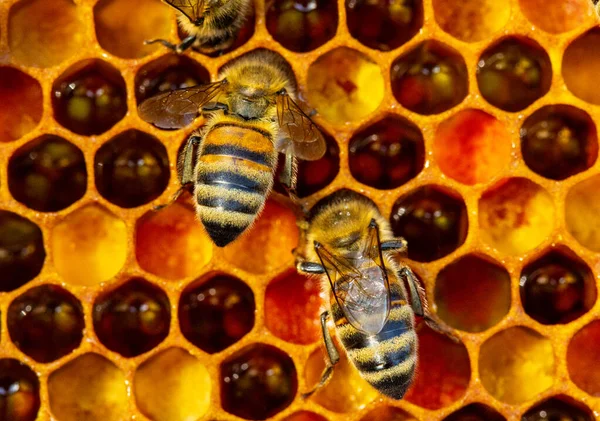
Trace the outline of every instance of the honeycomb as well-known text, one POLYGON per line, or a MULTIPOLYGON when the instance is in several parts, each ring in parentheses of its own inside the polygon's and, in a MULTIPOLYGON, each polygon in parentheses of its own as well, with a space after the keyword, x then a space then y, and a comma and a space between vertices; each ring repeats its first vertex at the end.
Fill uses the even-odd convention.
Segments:
POLYGON ((600 171, 597 124, 600 120, 600 31, 589 0, 370 0, 256 0, 253 16, 230 51, 212 58, 193 51, 178 58, 159 46, 142 44, 146 38, 180 38, 173 10, 158 0, 1 0, 0 13, 0 420, 118 421, 131 419, 161 421, 268 419, 291 421, 600 420, 600 304, 597 299, 600 271, 600 171), (419 369, 413 384, 401 402, 382 397, 362 379, 343 356, 331 382, 306 402, 299 396, 316 382, 324 365, 319 320, 318 282, 295 273, 292 251, 299 239, 294 214, 275 192, 252 230, 223 250, 213 246, 193 212, 189 195, 156 212, 153 206, 168 202, 178 187, 175 163, 184 140, 203 120, 181 130, 163 131, 142 121, 135 110, 140 101, 159 92, 210 81, 227 62, 258 47, 278 51, 295 69, 302 99, 317 112, 314 119, 326 135, 329 147, 323 160, 300 163, 299 193, 309 204, 341 188, 351 188, 373 199, 409 246, 407 261, 424 284, 432 310, 458 333, 458 344, 419 324, 419 369))

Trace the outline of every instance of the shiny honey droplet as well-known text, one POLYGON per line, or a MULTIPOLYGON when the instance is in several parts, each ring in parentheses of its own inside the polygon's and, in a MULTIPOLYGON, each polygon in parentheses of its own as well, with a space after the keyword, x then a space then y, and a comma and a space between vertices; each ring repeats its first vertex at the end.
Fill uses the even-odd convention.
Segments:
POLYGON ((557 398, 551 398, 535 406, 527 411, 522 417, 522 421, 591 421, 594 419, 590 410, 582 408, 582 405, 575 405, 557 398))

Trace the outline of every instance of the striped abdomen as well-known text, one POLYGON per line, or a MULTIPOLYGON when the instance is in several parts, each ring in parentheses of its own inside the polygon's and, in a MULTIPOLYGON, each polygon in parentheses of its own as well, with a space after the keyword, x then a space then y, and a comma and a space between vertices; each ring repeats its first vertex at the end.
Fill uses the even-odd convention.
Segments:
POLYGON ((251 225, 263 207, 268 193, 272 187, 277 156, 269 133, 248 126, 228 122, 214 125, 203 139, 196 168, 196 183, 195 188, 196 208, 198 215, 215 244, 222 247, 233 241, 247 228, 251 225))

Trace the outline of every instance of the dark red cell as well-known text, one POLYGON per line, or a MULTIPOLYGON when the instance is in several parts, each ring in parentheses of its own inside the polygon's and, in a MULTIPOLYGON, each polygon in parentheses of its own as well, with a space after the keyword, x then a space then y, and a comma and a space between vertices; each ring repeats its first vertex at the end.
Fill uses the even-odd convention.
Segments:
POLYGON ((557 398, 551 398, 527 410, 520 420, 525 421, 590 421, 595 420, 591 410, 578 403, 569 403, 565 400, 557 398))
POLYGON ((39 381, 34 371, 24 364, 15 359, 7 359, 0 359, 0 420, 13 421, 32 421, 36 419, 40 407, 39 386, 39 381))
POLYGON ((504 421, 507 419, 493 409, 485 405, 477 403, 472 403, 447 416, 443 421, 504 421))

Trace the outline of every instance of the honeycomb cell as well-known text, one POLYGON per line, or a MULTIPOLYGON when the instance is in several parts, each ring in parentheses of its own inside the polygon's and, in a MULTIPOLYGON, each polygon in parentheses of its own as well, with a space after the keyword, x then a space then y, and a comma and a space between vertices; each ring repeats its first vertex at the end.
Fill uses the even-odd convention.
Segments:
POLYGON ((486 390, 496 399, 511 404, 519 404, 534 398, 552 386, 554 381, 555 365, 553 350, 550 340, 528 328, 517 326, 502 331, 494 335, 481 345, 479 357, 479 368, 481 381, 486 390))
POLYGON ((417 34, 423 25, 423 7, 422 0, 406 0, 399 2, 391 0, 346 0, 346 13, 348 29, 351 35, 363 44, 371 48, 386 51, 392 50, 401 46, 417 34))
POLYGON ((139 355, 152 349, 163 341, 169 333, 170 315, 170 306, 168 297, 163 290, 141 278, 134 278, 115 289, 97 298, 94 304, 93 319, 94 329, 100 341, 109 349, 126 357, 131 357, 139 355))
POLYGON ((307 94, 310 104, 327 120, 335 124, 341 124, 359 120, 370 114, 378 108, 384 97, 384 80, 379 66, 364 54, 346 47, 341 47, 328 52, 317 59, 308 69, 307 84, 307 94))
POLYGON ((393 94, 397 101, 408 110, 425 115, 439 114, 461 103, 468 93, 468 80, 466 64, 458 52, 442 43, 435 40, 429 40, 421 43, 395 60, 392 64, 390 76, 393 94))
POLYGON ((360 421, 416 421, 418 420, 405 411, 399 408, 390 406, 379 406, 372 410, 362 417, 360 421))
POLYGON ((135 399, 142 413, 150 419, 157 421, 187 421, 201 419, 210 407, 211 380, 208 370, 197 359, 181 348, 169 348, 146 361, 137 368, 133 382, 135 399))
POLYGON ((159 140, 152 136, 136 130, 129 130, 121 133, 101 146, 95 157, 95 178, 96 186, 100 194, 109 201, 121 207, 128 208, 139 206, 147 203, 159 197, 168 185, 170 176, 168 156, 166 148, 159 140))
POLYGON ((587 248, 596 252, 600 252, 600 218, 600 197, 597 193, 600 188, 600 175, 595 175, 573 186, 568 192, 565 201, 565 213, 566 227, 569 233, 580 243, 587 248))
POLYGON ((62 125, 75 133, 88 136, 100 134, 108 130, 123 118, 127 111, 125 82, 117 69, 106 62, 99 60, 85 60, 72 66, 61 75, 54 83, 52 89, 52 101, 55 119, 62 125))
POLYGON ((24 353, 39 362, 47 363, 65 356, 78 347, 81 342, 85 325, 82 306, 78 299, 68 291, 56 285, 43 285, 31 289, 17 297, 10 305, 7 312, 7 327, 12 342, 24 353))
POLYGON ((320 296, 320 279, 313 277, 309 277, 293 272, 285 275, 273 281, 268 285, 265 296, 265 325, 274 335, 287 341, 299 344, 310 344, 321 338, 321 332, 319 318, 323 302, 320 296))
POLYGON ((383 119, 353 135, 349 145, 349 168, 353 177, 360 182, 369 186, 384 190, 397 188, 416 176, 423 168, 425 160, 425 151, 423 137, 419 128, 413 123, 403 117, 391 116, 383 119))
POLYGON ((506 421, 506 418, 501 415, 493 409, 485 405, 478 403, 472 403, 451 414, 442 420, 445 421, 506 421))
POLYGON ((482 332, 498 323, 508 312, 511 303, 510 282, 510 275, 505 268, 487 258, 471 254, 460 258, 446 266, 439 272, 435 285, 434 293, 437 315, 449 325, 457 329, 470 332, 482 332))
POLYGON ((266 11, 266 25, 269 32, 277 42, 289 50, 297 52, 307 52, 315 49, 332 39, 336 32, 338 24, 338 17, 337 2, 325 0, 276 0, 271 2, 266 11))
POLYGON ((51 245, 53 252, 54 265, 59 275, 67 282, 74 285, 92 286, 108 280, 117 274, 125 264, 127 253, 127 230, 124 222, 106 210, 96 205, 88 205, 71 213, 55 226, 51 236, 51 245))
POLYGON ((549 56, 538 43, 528 38, 520 37, 507 37, 485 50, 479 59, 477 71, 477 83, 482 96, 491 104, 503 110, 513 112, 521 111, 546 94, 549 90, 552 78, 552 70, 549 56))
POLYGON ((251 331, 254 325, 255 315, 255 301, 253 291, 243 282, 228 275, 217 275, 206 281, 197 281, 188 286, 181 295, 178 310, 178 314, 181 331, 186 339, 199 348, 208 353, 212 354, 223 350, 236 342, 251 331))
POLYGON ((46 257, 42 233, 39 227, 29 220, 9 211, 0 210, 0 292, 11 291, 20 287, 34 278, 40 273, 46 257))
POLYGON ((28 133, 36 127, 41 120, 43 109, 43 97, 41 85, 37 80, 19 70, 9 67, 0 67, 0 99, 3 105, 0 109, 0 142, 8 142, 16 140, 28 133))
POLYGON ((557 34, 570 31, 585 24, 586 19, 592 12, 588 0, 519 0, 520 9, 530 22, 542 30, 553 34, 557 34))
POLYGON ((503 180, 482 195, 479 201, 479 221, 481 232, 481 238, 487 243, 503 253, 511 255, 518 255, 533 249, 548 238, 554 229, 555 221, 555 213, 554 204, 549 193, 540 186, 525 178, 511 178, 503 180))
POLYGON ((0 360, 0 419, 8 421, 34 421, 37 417, 40 406, 39 385, 39 381, 37 376, 33 370, 16 359, 5 358, 0 360))
POLYGON ((283 420, 281 421, 326 421, 328 420, 324 417, 315 413, 306 411, 299 411, 287 417, 283 418, 283 420))
POLYGON ((591 421, 595 419, 591 411, 582 404, 566 397, 553 397, 542 402, 527 410, 520 420, 525 421, 591 421))
POLYGON ((87 186, 87 172, 84 156, 81 150, 76 146, 64 139, 54 135, 44 135, 39 138, 28 143, 17 151, 9 160, 8 169, 8 187, 13 197, 20 202, 32 209, 43 212, 53 212, 65 209, 84 196, 87 186))
POLYGON ((424 262, 436 260, 454 251, 464 243, 468 229, 466 206, 461 198, 433 186, 424 186, 398 199, 393 206, 390 219, 394 235, 404 237, 408 243, 408 257, 413 260, 424 262))
POLYGON ((98 42, 103 49, 118 57, 129 59, 140 58, 158 49, 163 47, 157 44, 151 45, 144 45, 145 40, 160 38, 164 39, 169 37, 173 18, 168 5, 155 0, 101 0, 94 6, 94 24, 98 42))
POLYGON ((263 420, 271 417, 287 407, 293 400, 297 391, 297 376, 294 364, 289 356, 271 345, 259 344, 252 344, 239 351, 222 362, 220 370, 221 396, 221 405, 224 410, 239 417, 252 420, 263 420))
POLYGON ((570 378, 578 387, 590 395, 596 397, 600 397, 600 368, 597 363, 597 357, 600 351, 600 320, 595 320, 580 329, 572 338, 569 343, 567 351, 567 365, 570 378))
POLYGON ((577 97, 585 101, 596 105, 600 104, 600 90, 596 89, 597 75, 600 71, 600 28, 595 27, 582 35, 569 44, 565 50, 562 59, 562 75, 565 83, 570 92, 577 97))
POLYGON ((58 64, 70 57, 84 45, 84 27, 79 17, 76 4, 71 0, 54 0, 50 2, 43 0, 23 0, 10 7, 8 25, 8 38, 11 57, 16 61, 27 66, 50 67, 58 64))
POLYGON ((178 203, 173 204, 156 212, 150 212, 138 222, 136 233, 136 254, 138 262, 144 270, 170 280, 175 280, 199 273, 202 267, 208 263, 212 256, 212 245, 208 236, 191 208, 178 203))
POLYGON ((112 362, 100 355, 93 353, 87 353, 76 358, 50 374, 48 381, 48 389, 50 409, 55 417, 61 421, 123 421, 126 417, 129 403, 125 376, 112 362))
POLYGON ((471 185, 488 182, 504 170, 511 162, 511 136, 505 126, 494 117, 484 111, 473 109, 468 109, 461 111, 439 124, 435 135, 433 149, 433 155, 441 170, 448 176, 464 184, 471 185))
POLYGON ((435 20, 443 30, 461 41, 470 42, 481 41, 492 36, 503 28, 509 20, 511 12, 510 5, 492 0, 477 0, 464 3, 462 2, 450 2, 442 0, 433 0, 433 8, 435 20))

